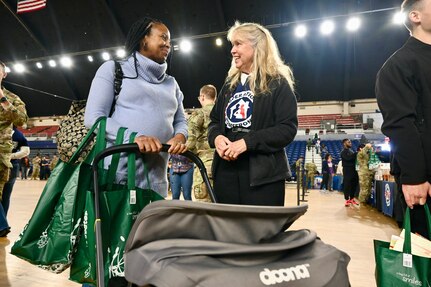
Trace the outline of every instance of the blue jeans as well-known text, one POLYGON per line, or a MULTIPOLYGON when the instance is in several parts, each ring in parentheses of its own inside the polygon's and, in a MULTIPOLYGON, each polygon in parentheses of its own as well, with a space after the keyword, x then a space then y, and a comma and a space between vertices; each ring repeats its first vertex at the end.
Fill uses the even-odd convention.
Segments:
POLYGON ((175 199, 179 199, 180 197, 181 191, 181 187, 183 192, 183 196, 185 200, 192 200, 191 195, 192 186, 193 182, 193 176, 194 166, 187 171, 188 172, 182 173, 174 173, 172 169, 170 171, 170 179, 172 194, 172 198, 175 199))
POLYGON ((20 167, 19 162, 16 162, 12 163, 13 166, 10 172, 9 179, 7 183, 4 186, 2 193, 2 197, 0 207, 0 230, 2 230, 10 227, 8 224, 6 217, 7 215, 10 203, 10 199, 13 187, 19 172, 20 167))

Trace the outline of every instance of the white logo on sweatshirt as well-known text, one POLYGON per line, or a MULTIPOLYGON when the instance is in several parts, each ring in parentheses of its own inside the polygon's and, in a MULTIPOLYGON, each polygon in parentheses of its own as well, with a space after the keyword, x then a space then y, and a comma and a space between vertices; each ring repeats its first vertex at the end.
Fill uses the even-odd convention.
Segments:
POLYGON ((270 270, 266 267, 259 275, 260 279, 264 285, 272 285, 280 283, 285 282, 293 281, 301 279, 310 278, 310 274, 308 268, 311 265, 307 264, 298 265, 293 267, 282 269, 274 270, 270 270))

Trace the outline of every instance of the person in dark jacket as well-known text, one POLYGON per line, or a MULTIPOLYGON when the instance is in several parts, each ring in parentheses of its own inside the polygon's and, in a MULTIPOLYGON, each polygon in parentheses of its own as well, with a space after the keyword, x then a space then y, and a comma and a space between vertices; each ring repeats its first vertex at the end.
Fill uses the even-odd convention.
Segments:
POLYGON ((343 145, 343 149, 340 155, 342 160, 343 174, 343 189, 345 200, 345 206, 350 206, 351 204, 358 205, 358 202, 354 199, 356 191, 358 187, 359 181, 358 174, 355 168, 356 159, 357 153, 352 150, 352 144, 350 140, 346 138, 342 140, 343 145))
POLYGON ((335 174, 335 167, 332 162, 332 157, 331 155, 327 153, 323 162, 322 163, 322 183, 320 188, 321 190, 326 189, 329 191, 332 191, 333 183, 333 177, 335 174))
POLYGON ((228 31, 228 38, 232 45, 231 53, 233 58, 230 70, 212 111, 210 115, 211 121, 209 127, 208 139, 210 146, 216 148, 213 164, 214 189, 219 203, 284 206, 285 182, 288 175, 287 159, 284 148, 293 141, 297 131, 297 102, 293 91, 294 81, 291 70, 281 59, 277 45, 270 32, 261 25, 254 23, 237 23, 228 31))
POLYGON ((429 234, 426 227, 426 222, 423 205, 427 203, 430 207, 431 183, 431 82, 431 0, 405 0, 400 8, 406 16, 405 25, 412 35, 403 46, 387 60, 377 75, 376 88, 377 101, 383 116, 382 132, 390 138, 392 151, 391 171, 394 175, 400 189, 395 205, 399 202, 405 211, 406 207, 412 208, 411 213, 411 230, 429 238, 429 234))

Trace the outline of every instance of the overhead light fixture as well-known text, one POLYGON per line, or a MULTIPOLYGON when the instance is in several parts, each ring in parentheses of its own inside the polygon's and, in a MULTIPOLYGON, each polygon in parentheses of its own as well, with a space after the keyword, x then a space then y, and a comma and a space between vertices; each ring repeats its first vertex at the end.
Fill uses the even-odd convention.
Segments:
POLYGON ((126 55, 126 53, 124 49, 118 49, 116 52, 116 56, 119 58, 124 58, 126 55))
POLYGON ((190 52, 192 49, 192 45, 190 41, 188 40, 182 40, 180 43, 180 50, 186 53, 190 52))
POLYGON ((395 13, 393 17, 393 23, 399 25, 403 24, 405 20, 406 16, 406 14, 405 14, 400 11, 396 13, 395 13))
POLYGON ((223 42, 221 38, 216 38, 216 42, 215 40, 216 46, 222 46, 223 44, 223 42))
POLYGON ((106 61, 110 59, 110 54, 107 52, 103 52, 102 55, 102 59, 106 61))
POLYGON ((16 63, 13 67, 15 72, 20 73, 21 73, 25 72, 26 69, 24 65, 20 63, 16 63))
POLYGON ((361 20, 359 18, 355 17, 354 17, 352 18, 351 18, 347 21, 346 28, 349 31, 357 31, 359 28, 361 24, 361 20))
POLYGON ((92 56, 90 55, 88 55, 87 58, 89 62, 93 62, 94 60, 92 56))
POLYGON ((55 60, 49 60, 48 63, 50 67, 56 67, 57 65, 55 60))
POLYGON ((301 38, 305 37, 307 33, 307 27, 305 25, 301 24, 302 25, 298 25, 295 29, 294 32, 296 37, 301 38))
POLYGON ((36 65, 36 66, 38 69, 42 69, 43 67, 42 63, 41 62, 37 62, 36 65))
POLYGON ((321 34, 325 35, 329 35, 330 34, 334 31, 335 27, 335 25, 333 21, 329 20, 325 20, 321 25, 320 28, 321 34))
POLYGON ((71 67, 73 63, 72 64, 72 59, 69 57, 62 57, 60 60, 60 64, 64 67, 69 68, 71 67))

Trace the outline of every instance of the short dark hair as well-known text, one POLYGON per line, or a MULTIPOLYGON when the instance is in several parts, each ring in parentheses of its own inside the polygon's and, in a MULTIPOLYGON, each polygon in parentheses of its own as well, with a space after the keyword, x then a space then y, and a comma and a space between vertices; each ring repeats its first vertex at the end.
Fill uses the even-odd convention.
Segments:
POLYGON ((145 36, 150 34, 152 25, 155 24, 164 24, 160 20, 148 17, 143 17, 145 18, 140 19, 133 24, 129 30, 127 35, 125 45, 126 55, 129 56, 134 52, 139 50, 141 41, 145 36))
POLYGON ((200 93, 204 94, 206 98, 211 99, 209 100, 214 100, 217 94, 217 88, 216 90, 215 86, 208 84, 209 85, 205 85, 200 89, 200 93))
POLYGON ((350 141, 350 139, 346 138, 342 140, 343 145, 346 143, 344 142, 350 141))
POLYGON ((413 26, 409 18, 408 14, 415 9, 418 9, 419 4, 421 4, 422 0, 404 0, 401 5, 401 12, 405 14, 404 24, 409 31, 412 31, 413 27, 413 26))

